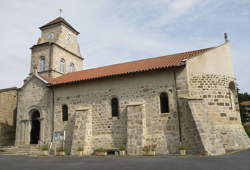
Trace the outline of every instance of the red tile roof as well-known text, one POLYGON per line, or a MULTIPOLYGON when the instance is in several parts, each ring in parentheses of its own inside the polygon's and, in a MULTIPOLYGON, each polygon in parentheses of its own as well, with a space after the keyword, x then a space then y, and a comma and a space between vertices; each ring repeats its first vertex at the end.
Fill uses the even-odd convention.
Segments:
POLYGON ((78 34, 80 33, 75 29, 74 28, 74 27, 69 24, 64 18, 60 17, 59 17, 54 20, 40 27, 40 29, 46 28, 46 27, 57 24, 62 23, 63 23, 74 31, 78 34))
POLYGON ((164 56, 153 58, 124 63, 111 65, 97 68, 89 69, 71 73, 69 73, 53 79, 44 77, 46 78, 44 79, 49 82, 52 85, 64 84, 69 83, 77 82, 87 80, 100 79, 98 78, 110 77, 120 75, 130 74, 131 73, 142 72, 161 69, 166 68, 183 66, 185 63, 183 60, 203 53, 213 48, 212 46, 212 48, 200 49, 201 50, 192 51, 181 53, 164 56))
POLYGON ((250 101, 243 101, 245 102, 241 102, 240 105, 245 106, 250 106, 250 101))

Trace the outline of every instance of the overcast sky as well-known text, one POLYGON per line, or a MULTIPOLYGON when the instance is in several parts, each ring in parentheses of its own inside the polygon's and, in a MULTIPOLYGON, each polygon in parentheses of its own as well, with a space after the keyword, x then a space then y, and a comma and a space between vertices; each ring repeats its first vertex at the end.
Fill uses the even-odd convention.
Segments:
POLYGON ((38 27, 43 25, 59 16, 58 8, 64 9, 63 17, 80 32, 79 41, 81 52, 85 59, 84 64, 86 69, 100 66, 158 56, 219 45, 224 42, 223 33, 228 32, 232 49, 234 69, 241 92, 250 92, 250 0, 52 0, 0 0, 0 33, 1 37, 0 46, 0 89, 16 86, 21 87, 24 78, 28 75, 30 66, 30 47, 36 43, 40 35, 40 31, 38 27))

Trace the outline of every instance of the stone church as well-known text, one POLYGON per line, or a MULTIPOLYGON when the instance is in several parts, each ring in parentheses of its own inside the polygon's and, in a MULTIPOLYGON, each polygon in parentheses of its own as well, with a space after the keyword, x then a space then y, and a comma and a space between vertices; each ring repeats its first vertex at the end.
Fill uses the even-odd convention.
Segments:
POLYGON ((125 145, 128 155, 142 155, 143 147, 156 144, 156 154, 171 154, 178 153, 178 147, 183 144, 190 154, 220 155, 230 151, 250 148, 250 141, 241 124, 238 101, 229 43, 227 39, 224 43, 218 46, 186 52, 95 68, 82 70, 84 58, 81 54, 77 38, 79 32, 64 19, 60 17, 39 28, 41 29, 41 36, 36 44, 31 47, 31 63, 29 76, 25 79, 22 87, 17 90, 17 97, 15 98, 17 105, 15 146, 30 145, 38 145, 56 143, 53 135, 55 131, 65 131, 65 140, 63 144, 67 150, 70 150, 71 154, 75 154, 78 147, 84 147, 84 153, 88 155, 98 148, 113 149, 125 145))

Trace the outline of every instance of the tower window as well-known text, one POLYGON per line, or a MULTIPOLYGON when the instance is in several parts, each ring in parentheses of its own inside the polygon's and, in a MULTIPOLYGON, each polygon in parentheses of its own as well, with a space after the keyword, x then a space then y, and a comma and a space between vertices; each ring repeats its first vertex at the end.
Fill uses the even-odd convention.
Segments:
POLYGON ((161 113, 169 113, 169 101, 168 94, 164 92, 163 91, 160 95, 160 101, 161 113))
POLYGON ((39 72, 41 72, 45 71, 45 57, 43 56, 41 56, 39 60, 39 72))
POLYGON ((62 58, 60 61, 60 71, 61 73, 65 73, 65 60, 62 58))
POLYGON ((112 98, 111 101, 112 115, 112 117, 118 117, 119 115, 119 103, 117 98, 112 98))
POLYGON ((74 63, 70 63, 70 72, 75 72, 75 67, 74 63))
POLYGON ((63 105, 62 108, 62 117, 63 121, 68 121, 68 106, 67 105, 63 105))

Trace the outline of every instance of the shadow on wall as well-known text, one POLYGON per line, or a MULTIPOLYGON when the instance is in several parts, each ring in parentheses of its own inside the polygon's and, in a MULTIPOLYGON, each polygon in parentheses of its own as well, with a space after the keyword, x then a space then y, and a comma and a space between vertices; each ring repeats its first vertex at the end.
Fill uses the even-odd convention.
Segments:
POLYGON ((0 122, 0 146, 10 146, 14 145, 15 141, 15 132, 16 128, 17 114, 17 110, 16 107, 13 111, 12 115, 13 115, 12 121, 13 119, 12 125, 10 125, 7 121, 7 120, 4 122, 0 122))
POLYGON ((15 137, 15 126, 13 126, 9 125, 7 121, 4 123, 1 122, 0 125, 0 146, 9 146, 14 145, 15 137))
POLYGON ((182 129, 181 133, 182 139, 182 144, 186 147, 188 152, 191 154, 204 154, 206 153, 203 145, 201 141, 201 138, 197 129, 196 124, 191 111, 188 104, 188 100, 186 99, 182 99, 180 101, 180 105, 182 106, 180 109, 181 129, 182 129))

